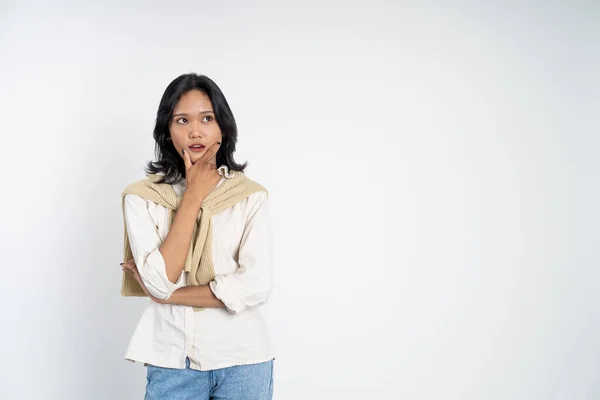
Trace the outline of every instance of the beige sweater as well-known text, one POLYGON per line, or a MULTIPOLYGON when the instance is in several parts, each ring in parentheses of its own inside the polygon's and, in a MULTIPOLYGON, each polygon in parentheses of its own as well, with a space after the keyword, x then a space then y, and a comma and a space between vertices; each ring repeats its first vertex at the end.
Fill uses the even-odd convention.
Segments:
MULTIPOLYGON (((244 173, 237 171, 231 171, 233 178, 225 179, 223 183, 212 191, 203 202, 198 216, 184 268, 187 273, 187 285, 205 285, 212 281, 215 276, 211 254, 212 240, 211 217, 245 199, 252 194, 259 191, 267 191, 264 187, 246 177, 244 173)), ((134 194, 170 209, 170 221, 172 222, 181 200, 176 194, 172 186, 168 184, 156 184, 161 177, 150 173, 147 178, 129 185, 122 194, 122 205, 127 194, 134 194)), ((147 296, 130 271, 124 271, 122 278, 121 295, 126 296, 147 296)), ((132 255, 125 220, 123 262, 132 259, 132 255)))

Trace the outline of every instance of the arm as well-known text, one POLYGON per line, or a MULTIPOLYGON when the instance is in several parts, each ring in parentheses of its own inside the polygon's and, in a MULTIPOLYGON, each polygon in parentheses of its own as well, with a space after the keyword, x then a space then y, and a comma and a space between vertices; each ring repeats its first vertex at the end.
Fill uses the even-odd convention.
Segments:
POLYGON ((215 142, 196 162, 192 163, 189 153, 183 149, 182 152, 186 173, 187 186, 175 218, 166 237, 164 242, 160 247, 160 252, 165 260, 167 275, 170 282, 175 282, 182 273, 184 268, 198 214, 204 200, 216 186, 220 180, 221 176, 215 165, 217 152, 220 147, 221 142, 215 142))
POLYGON ((272 251, 272 238, 271 221, 268 206, 268 198, 266 193, 261 191, 248 197, 248 214, 245 228, 240 244, 238 259, 239 267, 234 273, 216 276, 209 285, 215 297, 222 301, 229 312, 235 314, 240 313, 251 307, 259 306, 267 302, 272 290, 273 280, 272 251))
MULTIPOLYGON (((271 292, 272 286, 272 239, 270 219, 266 201, 268 196, 262 192, 253 195, 248 219, 241 241, 238 260, 239 268, 235 273, 216 277, 214 281, 207 285, 181 287, 175 291, 166 299, 154 298, 150 296, 152 300, 162 304, 168 304, 207 308, 221 308, 226 307, 228 311, 235 314, 243 311, 249 307, 257 306, 266 303, 271 292)), ((128 263, 123 267, 131 269, 143 288, 144 288, 135 264, 128 263)), ((145 288, 148 295, 149 290, 145 288)))
POLYGON ((149 291, 145 283, 142 279, 134 260, 129 260, 122 265, 123 269, 130 270, 148 297, 153 301, 161 304, 184 305, 182 306, 209 308, 221 308, 225 307, 221 301, 215 297, 208 285, 196 286, 183 286, 172 292, 168 298, 159 298, 149 291))
POLYGON ((204 198, 191 195, 186 191, 184 194, 174 220, 166 237, 159 250, 164 260, 166 267, 166 273, 169 281, 173 283, 181 276, 186 260, 198 214, 204 198))
POLYGON ((152 218, 148 210, 147 201, 139 196, 128 194, 124 200, 124 212, 130 245, 135 263, 139 268, 139 275, 144 287, 148 290, 148 294, 158 299, 164 300, 168 298, 175 290, 184 285, 183 274, 179 275, 177 280, 173 282, 167 277, 165 262, 159 250, 162 240, 157 231, 155 226, 155 222, 152 218))
POLYGON ((213 293, 208 285, 201 285, 199 286, 186 286, 176 290, 169 299, 164 302, 166 304, 185 305, 184 306, 208 308, 223 308, 225 306, 213 293))

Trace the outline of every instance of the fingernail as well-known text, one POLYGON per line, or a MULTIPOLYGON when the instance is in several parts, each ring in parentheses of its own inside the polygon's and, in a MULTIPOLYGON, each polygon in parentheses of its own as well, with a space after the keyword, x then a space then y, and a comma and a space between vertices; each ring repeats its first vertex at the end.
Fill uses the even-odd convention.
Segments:
POLYGON ((185 149, 182 149, 182 154, 185 155, 185 149))
POLYGON ((124 263, 120 263, 121 267, 124 263))
POLYGON ((221 142, 216 142, 220 145, 221 145, 221 142))

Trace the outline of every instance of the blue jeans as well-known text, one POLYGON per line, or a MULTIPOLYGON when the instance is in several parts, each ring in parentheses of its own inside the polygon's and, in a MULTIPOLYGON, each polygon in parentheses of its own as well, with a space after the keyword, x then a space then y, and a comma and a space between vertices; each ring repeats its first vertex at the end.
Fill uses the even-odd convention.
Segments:
POLYGON ((247 365, 236 366, 208 371, 198 371, 189 368, 189 359, 186 358, 186 369, 180 369, 166 368, 148 365, 147 376, 147 382, 145 400, 244 400, 271 400, 273 393, 273 361, 247 365))

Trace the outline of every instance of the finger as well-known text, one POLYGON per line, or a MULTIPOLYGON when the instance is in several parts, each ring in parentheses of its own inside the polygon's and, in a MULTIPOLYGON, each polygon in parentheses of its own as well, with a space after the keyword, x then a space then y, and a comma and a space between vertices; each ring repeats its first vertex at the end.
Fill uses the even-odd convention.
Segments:
POLYGON ((212 164, 216 165, 216 155, 220 147, 221 143, 222 142, 217 142, 207 149, 207 150, 200 158, 198 161, 202 164, 212 164))
POLYGON ((133 271, 137 269, 135 265, 129 264, 127 263, 122 266, 124 270, 128 270, 132 272, 136 272, 135 271, 133 271))
POLYGON ((189 154, 184 148, 182 151, 182 152, 185 168, 185 169, 187 172, 192 165, 193 165, 189 154))

